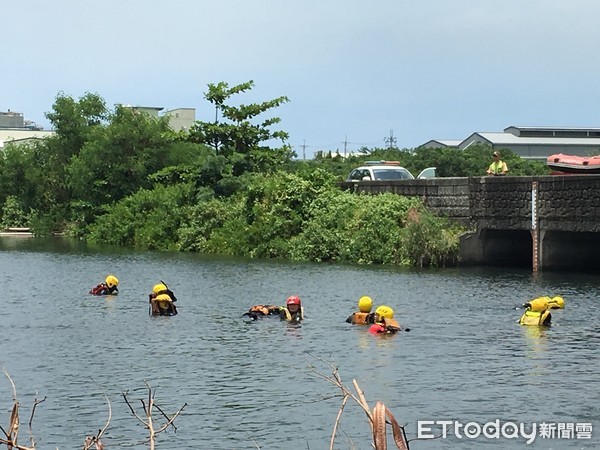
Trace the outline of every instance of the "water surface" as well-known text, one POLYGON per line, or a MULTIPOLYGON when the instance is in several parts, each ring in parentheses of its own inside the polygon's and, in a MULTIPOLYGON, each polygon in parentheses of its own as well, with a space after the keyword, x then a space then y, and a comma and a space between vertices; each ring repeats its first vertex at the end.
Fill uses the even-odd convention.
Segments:
MULTIPOLYGON (((592 439, 536 439, 531 448, 592 448, 600 446, 597 346, 600 342, 598 276, 552 273, 533 275, 528 271, 476 268, 423 270, 244 260, 175 253, 137 252, 129 249, 93 248, 66 240, 4 237, 0 239, 0 272, 3 319, 0 363, 14 379, 22 406, 21 443, 26 444, 27 424, 34 396, 47 399, 36 408, 33 426, 39 449, 80 449, 86 435, 95 434, 107 421, 106 393, 112 405, 112 420, 103 440, 111 448, 147 448, 145 427, 132 416, 121 394, 126 391, 136 409, 147 396, 146 381, 154 390, 157 403, 171 415, 187 402, 182 415, 176 421, 177 431, 159 435, 157 449, 327 449, 341 401, 338 389, 318 375, 331 375, 334 366, 349 388, 355 378, 372 406, 381 399, 405 427, 409 438, 416 438, 418 420, 501 421, 594 424, 592 439), (394 308, 398 321, 412 331, 381 338, 344 322, 363 294, 394 308), (307 317, 301 326, 288 325, 274 318, 249 323, 240 317, 253 303, 283 304, 292 293, 301 296, 307 317), (553 312, 553 327, 544 330, 518 326, 519 305, 539 295, 564 295, 567 309, 553 312), (179 316, 153 318, 148 315, 147 293, 162 279, 177 293, 179 316), (119 296, 94 298, 87 292, 110 272, 120 278, 119 296)), ((364 414, 356 404, 348 403, 342 416, 336 449, 370 449, 370 430, 364 414)), ((411 442, 411 449, 525 448, 525 439, 458 439, 452 435, 444 439, 411 442)), ((0 377, 0 422, 8 423, 13 391, 7 379, 0 377)))

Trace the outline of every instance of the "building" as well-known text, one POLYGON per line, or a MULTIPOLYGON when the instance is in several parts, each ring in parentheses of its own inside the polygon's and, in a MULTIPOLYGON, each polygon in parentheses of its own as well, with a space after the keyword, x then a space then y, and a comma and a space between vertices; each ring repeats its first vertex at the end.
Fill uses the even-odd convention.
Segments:
POLYGON ((475 132, 462 141, 436 140, 431 140, 421 146, 426 148, 441 147, 451 147, 463 150, 474 144, 483 144, 488 145, 497 150, 508 149, 523 158, 535 160, 546 160, 549 155, 560 153, 582 156, 600 155, 600 128, 539 127, 529 127, 509 126, 501 132, 475 132))
POLYGON ((195 108, 177 108, 177 109, 166 111, 164 115, 169 116, 169 124, 171 128, 175 131, 189 131, 191 127, 195 121, 195 108))
MULTIPOLYGON (((4 147, 5 143, 11 142, 15 144, 21 144, 29 142, 33 139, 42 139, 54 135, 53 131, 44 130, 31 121, 25 120, 22 113, 9 111, 5 112, 0 112, 0 148, 4 147)), ((195 108, 178 108, 172 110, 166 111, 163 115, 168 117, 170 127, 175 131, 189 131, 195 121, 195 108)), ((138 112, 142 112, 149 115, 150 117, 159 118, 159 113, 165 108, 161 107, 153 107, 122 105, 138 112)))
MULTIPOLYGON (((174 131, 188 131, 195 121, 195 108, 178 108, 164 112, 163 116, 167 116, 168 118, 170 128, 174 131)), ((124 107, 131 108, 133 111, 147 113, 150 117, 159 118, 159 113, 165 108, 161 107, 151 107, 139 106, 123 105, 124 107)))
POLYGON ((418 147, 427 148, 438 148, 442 147, 453 148, 458 148, 458 147, 462 141, 460 140, 431 140, 418 147))
POLYGON ((0 112, 0 148, 4 147, 5 143, 11 142, 18 144, 29 142, 33 139, 45 138, 55 134, 51 131, 45 131, 33 122, 25 119, 22 113, 13 112, 9 110, 6 112, 0 112))

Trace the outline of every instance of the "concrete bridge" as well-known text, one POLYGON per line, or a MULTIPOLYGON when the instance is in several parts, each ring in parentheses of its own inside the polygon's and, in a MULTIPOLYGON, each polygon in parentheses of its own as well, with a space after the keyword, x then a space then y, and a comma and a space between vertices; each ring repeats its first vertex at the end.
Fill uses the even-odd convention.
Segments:
POLYGON ((357 193, 375 194, 389 192, 407 196, 419 196, 434 213, 446 217, 465 226, 470 231, 462 236, 460 245, 461 264, 468 265, 521 266, 532 267, 534 271, 541 269, 557 270, 562 269, 591 271, 600 266, 600 175, 542 176, 445 178, 391 181, 365 181, 358 183, 341 182, 341 187, 357 193))

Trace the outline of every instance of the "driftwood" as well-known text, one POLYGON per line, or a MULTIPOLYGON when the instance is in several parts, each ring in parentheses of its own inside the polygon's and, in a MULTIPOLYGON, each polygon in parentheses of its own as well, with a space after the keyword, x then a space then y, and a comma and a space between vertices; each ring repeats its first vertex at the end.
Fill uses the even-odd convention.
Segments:
POLYGON ((123 392, 123 397, 131 412, 149 431, 149 437, 147 441, 150 445, 150 450, 155 450, 155 441, 156 435, 166 430, 170 426, 176 431, 177 429, 174 424, 175 419, 176 419, 187 405, 186 403, 173 415, 169 417, 155 402, 154 397, 154 392, 147 382, 146 383, 148 394, 147 401, 140 399, 144 411, 145 419, 141 417, 136 413, 127 396, 128 391, 123 392), (155 425, 153 417, 153 409, 158 410, 166 421, 163 425, 155 425))
POLYGON ((397 421, 389 409, 381 401, 377 401, 375 407, 371 410, 367 402, 363 391, 358 384, 356 380, 352 380, 353 385, 356 393, 352 392, 342 381, 337 367, 329 363, 327 363, 332 369, 332 376, 325 375, 313 369, 315 374, 338 387, 342 393, 342 402, 334 424, 329 449, 333 450, 337 432, 345 406, 350 399, 355 401, 364 411, 368 419, 373 435, 373 441, 372 445, 375 450, 387 450, 387 423, 391 424, 392 432, 395 445, 400 450, 409 450, 409 442, 406 437, 404 427, 399 425, 397 421))

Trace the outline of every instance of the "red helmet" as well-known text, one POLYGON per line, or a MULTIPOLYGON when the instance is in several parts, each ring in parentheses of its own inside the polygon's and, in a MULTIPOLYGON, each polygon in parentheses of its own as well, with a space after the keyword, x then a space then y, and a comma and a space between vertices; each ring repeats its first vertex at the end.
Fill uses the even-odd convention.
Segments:
POLYGON ((299 297, 300 296, 294 295, 287 298, 286 304, 287 306, 292 305, 296 305, 300 306, 301 305, 301 301, 299 297))

